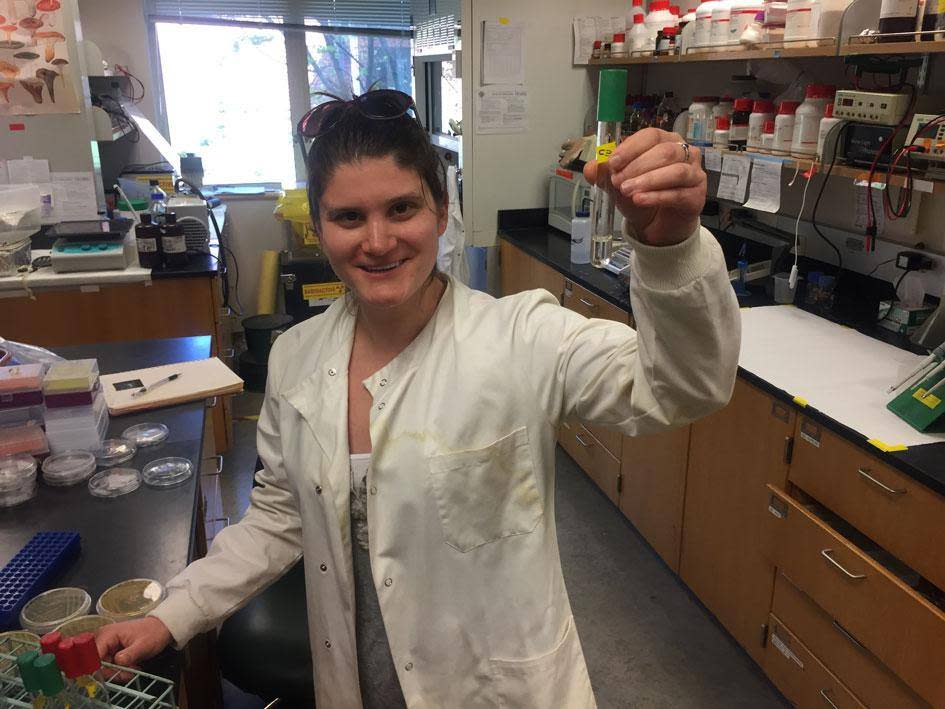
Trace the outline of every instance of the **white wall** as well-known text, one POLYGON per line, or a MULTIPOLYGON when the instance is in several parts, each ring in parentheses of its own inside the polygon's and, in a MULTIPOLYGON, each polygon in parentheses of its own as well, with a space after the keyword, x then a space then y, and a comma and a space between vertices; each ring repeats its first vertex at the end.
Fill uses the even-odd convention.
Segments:
POLYGON ((548 169, 556 160, 560 145, 567 138, 581 135, 585 114, 595 100, 589 69, 572 66, 572 18, 576 15, 624 15, 630 0, 522 0, 512 3, 501 0, 465 0, 463 4, 463 153, 465 218, 468 245, 490 246, 496 243, 497 210, 503 209, 547 207, 548 169), (525 22, 525 80, 528 93, 528 132, 509 135, 475 135, 474 100, 481 75, 482 49, 482 21, 501 17, 525 22))

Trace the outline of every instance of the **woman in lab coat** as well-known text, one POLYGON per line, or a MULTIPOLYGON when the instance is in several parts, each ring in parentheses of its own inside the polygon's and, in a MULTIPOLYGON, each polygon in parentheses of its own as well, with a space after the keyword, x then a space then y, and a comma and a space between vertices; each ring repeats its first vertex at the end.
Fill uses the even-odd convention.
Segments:
POLYGON ((441 168, 407 96, 377 92, 349 102, 334 102, 302 120, 301 129, 313 142, 308 158, 310 210, 325 252, 350 296, 279 337, 271 351, 266 397, 259 417, 257 448, 263 463, 246 517, 217 536, 208 554, 169 582, 167 599, 147 619, 105 627, 97 637, 101 653, 129 665, 214 627, 304 557, 309 628, 318 707, 522 707, 575 709, 596 706, 559 562, 554 513, 555 429, 567 417, 637 435, 683 425, 726 404, 735 379, 740 328, 737 305, 717 242, 699 223, 706 182, 698 153, 674 134, 647 128, 621 143, 607 165, 588 165, 586 177, 612 191, 634 241, 631 294, 637 329, 569 312, 547 291, 532 291, 496 300, 436 272, 437 239, 445 227, 448 207, 441 168))

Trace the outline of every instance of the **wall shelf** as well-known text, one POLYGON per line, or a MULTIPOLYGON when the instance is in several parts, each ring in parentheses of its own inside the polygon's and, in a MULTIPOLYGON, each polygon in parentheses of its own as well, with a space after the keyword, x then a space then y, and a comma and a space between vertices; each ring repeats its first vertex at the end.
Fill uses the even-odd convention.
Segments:
POLYGON ((843 45, 839 48, 839 56, 862 55, 909 54, 933 54, 945 52, 945 40, 915 42, 915 41, 880 43, 854 42, 843 45))

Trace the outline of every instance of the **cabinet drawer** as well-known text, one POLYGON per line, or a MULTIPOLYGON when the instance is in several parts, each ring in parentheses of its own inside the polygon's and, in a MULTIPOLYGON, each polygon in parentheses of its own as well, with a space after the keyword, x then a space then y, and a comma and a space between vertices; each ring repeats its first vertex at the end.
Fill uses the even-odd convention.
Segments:
POLYGON ((619 504, 620 470, 620 462, 583 426, 579 424, 564 422, 559 430, 559 442, 562 446, 582 469, 603 491, 614 504, 619 504))
POLYGON ((764 669, 772 681, 793 705, 801 709, 824 707, 828 709, 865 709, 864 705, 855 698, 850 692, 805 646, 778 618, 773 615, 769 617, 769 629, 764 659, 764 669))
POLYGON ((929 705, 914 694, 905 684, 880 662, 858 641, 782 574, 777 575, 771 612, 792 630, 810 652, 814 654, 828 670, 850 689, 864 704, 872 709, 895 707, 899 709, 928 709, 929 705))
POLYGON ((584 427, 597 441, 603 445, 612 456, 620 460, 622 455, 622 442, 623 436, 617 431, 604 427, 589 425, 584 424, 584 427))
POLYGON ((803 591, 921 696, 934 706, 945 706, 945 634, 945 614, 920 596, 781 490, 769 485, 767 544, 775 565, 803 591))
POLYGON ((565 279, 562 305, 589 318, 606 319, 628 324, 630 321, 628 312, 617 307, 572 281, 565 279))
POLYGON ((945 499, 869 454, 806 418, 801 417, 789 477, 792 482, 938 586, 945 590, 945 503, 945 499))

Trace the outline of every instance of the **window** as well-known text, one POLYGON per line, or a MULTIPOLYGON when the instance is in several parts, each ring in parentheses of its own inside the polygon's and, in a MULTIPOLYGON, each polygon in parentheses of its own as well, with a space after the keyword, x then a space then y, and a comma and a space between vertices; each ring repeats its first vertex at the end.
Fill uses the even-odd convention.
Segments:
POLYGON ((373 88, 392 88, 413 94, 409 15, 405 0, 222 0, 210 4, 203 0, 150 0, 150 16, 163 85, 164 110, 171 144, 180 152, 194 152, 203 159, 205 184, 235 184, 275 182, 289 188, 305 177, 303 158, 294 141, 294 125, 306 110, 320 101, 319 91, 347 98, 373 88))

